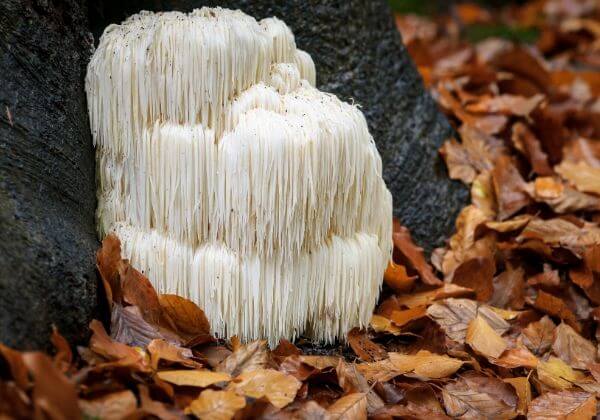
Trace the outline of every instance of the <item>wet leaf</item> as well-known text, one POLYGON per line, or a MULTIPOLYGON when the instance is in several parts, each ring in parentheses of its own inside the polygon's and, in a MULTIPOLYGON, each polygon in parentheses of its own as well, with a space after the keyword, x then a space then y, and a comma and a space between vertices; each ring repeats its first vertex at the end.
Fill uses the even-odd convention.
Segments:
POLYGON ((245 398, 237 394, 233 390, 217 391, 207 389, 201 393, 199 397, 192 402, 185 410, 185 414, 191 414, 202 420, 228 420, 232 418, 237 411, 245 407, 246 403, 245 398))

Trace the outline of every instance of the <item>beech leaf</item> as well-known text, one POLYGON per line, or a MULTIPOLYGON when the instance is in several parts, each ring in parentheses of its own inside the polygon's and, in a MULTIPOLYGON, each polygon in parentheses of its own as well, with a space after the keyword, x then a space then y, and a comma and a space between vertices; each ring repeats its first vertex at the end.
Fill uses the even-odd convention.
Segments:
POLYGON ((245 407, 246 403, 245 398, 237 394, 232 390, 216 391, 207 389, 185 409, 185 414, 191 414, 202 420, 228 420, 232 418, 237 411, 245 407))
POLYGON ((229 384, 229 389, 235 390, 239 394, 258 399, 264 397, 277 408, 283 408, 294 400, 296 394, 302 383, 292 376, 272 369, 258 369, 250 371, 246 371, 242 373, 229 384))
POLYGON ((231 378, 229 374, 222 372, 216 372, 208 370, 170 370, 168 371, 163 371, 157 372, 157 375, 161 380, 180 386, 207 387, 213 384, 224 382, 228 382, 231 378))
POLYGON ((562 419, 588 419, 595 418, 596 414, 596 399, 593 394, 579 391, 551 391, 545 393, 533 400, 529 406, 528 415, 528 419, 537 420, 562 419))

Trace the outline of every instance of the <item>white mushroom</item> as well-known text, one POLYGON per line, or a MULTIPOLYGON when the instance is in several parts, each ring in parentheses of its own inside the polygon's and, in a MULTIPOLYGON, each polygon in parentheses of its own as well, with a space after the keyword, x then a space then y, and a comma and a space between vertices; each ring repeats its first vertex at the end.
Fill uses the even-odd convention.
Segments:
POLYGON ((259 22, 241 12, 218 8, 203 8, 188 14, 143 12, 106 29, 88 68, 86 83, 91 125, 97 152, 98 186, 98 229, 101 237, 114 231, 122 240, 123 250, 134 266, 146 273, 158 291, 190 297, 204 309, 218 336, 238 335, 242 339, 268 338, 273 344, 283 337, 291 339, 303 333, 327 343, 344 336, 351 327, 367 325, 379 293, 382 275, 391 254, 392 198, 381 177, 381 161, 361 110, 315 88, 315 67, 309 55, 296 48, 293 34, 283 22, 272 17, 259 22))

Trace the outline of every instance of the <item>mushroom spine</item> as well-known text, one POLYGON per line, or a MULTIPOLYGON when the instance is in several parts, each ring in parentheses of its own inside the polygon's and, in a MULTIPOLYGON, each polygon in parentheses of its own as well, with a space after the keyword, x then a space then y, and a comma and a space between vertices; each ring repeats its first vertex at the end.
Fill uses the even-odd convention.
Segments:
POLYGON ((106 29, 88 67, 86 82, 90 120, 97 158, 98 186, 97 227, 101 237, 113 232, 121 239, 124 254, 134 266, 146 273, 158 291, 186 296, 202 306, 218 336, 237 335, 244 340, 266 338, 272 343, 304 334, 327 343, 344 336, 351 327, 367 325, 379 293, 382 276, 391 254, 392 201, 381 175, 381 160, 361 110, 315 88, 315 67, 310 55, 296 48, 292 32, 280 19, 269 18, 258 21, 240 11, 204 7, 191 12, 140 13, 106 29))

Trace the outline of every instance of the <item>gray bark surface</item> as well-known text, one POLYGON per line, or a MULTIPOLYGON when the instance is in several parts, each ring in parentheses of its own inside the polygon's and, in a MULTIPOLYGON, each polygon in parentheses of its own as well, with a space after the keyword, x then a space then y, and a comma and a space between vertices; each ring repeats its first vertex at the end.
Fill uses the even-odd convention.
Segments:
POLYGON ((52 323, 72 342, 81 342, 87 335, 87 326, 96 307, 96 281, 94 253, 97 246, 94 223, 95 201, 94 158, 82 81, 92 47, 86 12, 76 0, 48 1, 2 0, 0 6, 0 343, 27 349, 48 347, 52 323))

